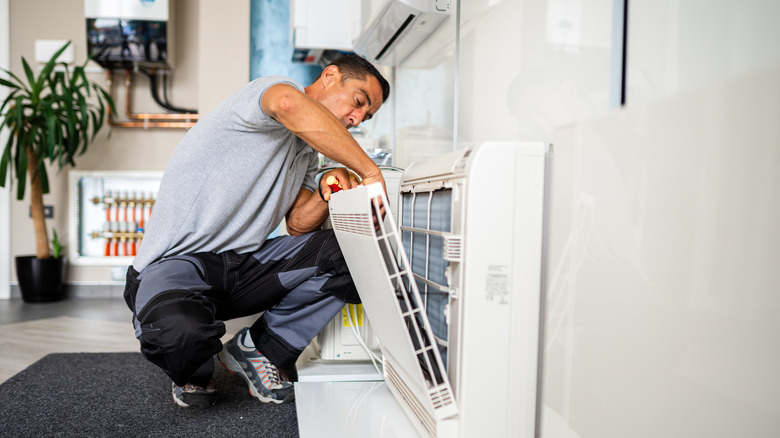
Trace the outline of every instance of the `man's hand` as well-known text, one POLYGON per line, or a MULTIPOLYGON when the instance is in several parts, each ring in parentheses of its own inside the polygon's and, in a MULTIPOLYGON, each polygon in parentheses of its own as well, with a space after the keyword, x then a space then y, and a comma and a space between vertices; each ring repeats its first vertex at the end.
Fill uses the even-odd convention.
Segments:
MULTIPOLYGON (((361 181, 356 174, 344 168, 337 168, 323 174, 320 181, 320 186, 324 200, 329 202, 332 193, 340 190, 333 190, 330 186, 333 179, 337 179, 338 183, 339 189, 350 189, 358 187, 360 185, 368 185, 377 182, 381 182, 386 194, 386 188, 384 179, 380 171, 375 175, 365 177, 361 181)), ((381 197, 377 197, 375 201, 379 204, 381 217, 383 220, 386 213, 385 208, 381 200, 381 197)), ((373 214, 374 229, 379 230, 379 220, 376 215, 376 211, 372 208, 373 214)))
MULTIPOLYGON (((380 171, 376 176, 366 176, 362 181, 361 185, 368 185, 377 182, 381 182, 387 198, 387 191, 384 179, 380 171)), ((381 220, 385 220, 384 219, 386 212, 385 206, 382 202, 381 197, 377 197, 376 201, 379 205, 381 220)), ((372 207, 373 217, 373 221, 375 230, 379 230, 379 222, 380 218, 376 217, 376 212, 372 207)))
POLYGON ((325 201, 329 201, 331 196, 334 191, 330 186, 329 181, 335 179, 337 184, 341 190, 347 190, 358 187, 361 183, 360 179, 355 173, 351 172, 344 168, 338 168, 329 171, 323 174, 320 181, 320 186, 323 197, 325 201))

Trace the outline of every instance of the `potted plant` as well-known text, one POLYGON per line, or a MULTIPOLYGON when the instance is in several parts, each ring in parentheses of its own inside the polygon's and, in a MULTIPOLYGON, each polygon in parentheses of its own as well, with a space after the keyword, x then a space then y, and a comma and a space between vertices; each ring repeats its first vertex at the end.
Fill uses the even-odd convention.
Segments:
MULTIPOLYGON (((71 69, 64 62, 61 69, 55 69, 57 59, 70 43, 68 42, 54 54, 41 70, 37 77, 23 56, 22 59, 26 81, 4 69, 7 79, 0 77, 0 84, 9 90, 9 94, 0 105, 0 128, 8 129, 9 135, 0 159, 0 187, 4 187, 9 174, 14 174, 17 184, 17 199, 23 200, 26 189, 26 179, 29 175, 31 213, 35 231, 36 256, 16 256, 17 274, 23 298, 29 301, 48 301, 62 298, 64 273, 63 258, 59 252, 52 258, 44 213, 43 194, 49 193, 49 181, 45 164, 46 160, 60 170, 68 164, 75 165, 74 158, 84 153, 103 125, 107 105, 113 109, 113 100, 100 85, 87 79, 85 72, 86 62, 71 69), (31 278, 36 280, 30 285, 31 278)), ((54 248, 59 249, 59 241, 55 238, 54 248)))

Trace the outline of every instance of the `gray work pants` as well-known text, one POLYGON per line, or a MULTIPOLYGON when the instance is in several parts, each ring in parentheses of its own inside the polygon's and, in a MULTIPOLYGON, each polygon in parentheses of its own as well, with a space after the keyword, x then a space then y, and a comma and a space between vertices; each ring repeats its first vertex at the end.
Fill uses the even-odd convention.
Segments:
POLYGON ((263 313, 250 328, 251 335, 259 351, 282 370, 293 368, 296 360, 313 338, 342 308, 346 302, 359 302, 356 290, 332 230, 321 230, 301 236, 286 236, 269 240, 255 253, 237 254, 231 251, 220 253, 199 253, 168 257, 152 263, 139 273, 129 267, 124 297, 134 316, 133 320, 142 351, 146 358, 164 370, 178 386, 188 383, 205 386, 213 373, 212 356, 223 348, 220 339, 225 333, 224 320, 263 313))

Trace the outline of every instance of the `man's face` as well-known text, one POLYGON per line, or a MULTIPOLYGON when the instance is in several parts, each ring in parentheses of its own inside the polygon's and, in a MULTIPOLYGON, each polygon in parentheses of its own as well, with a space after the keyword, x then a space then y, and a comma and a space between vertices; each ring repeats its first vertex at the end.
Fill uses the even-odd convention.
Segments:
POLYGON ((319 101, 337 117, 347 129, 356 126, 363 121, 370 119, 382 105, 382 91, 378 80, 373 75, 368 75, 363 79, 351 79, 341 80, 341 74, 329 84, 324 95, 319 101))

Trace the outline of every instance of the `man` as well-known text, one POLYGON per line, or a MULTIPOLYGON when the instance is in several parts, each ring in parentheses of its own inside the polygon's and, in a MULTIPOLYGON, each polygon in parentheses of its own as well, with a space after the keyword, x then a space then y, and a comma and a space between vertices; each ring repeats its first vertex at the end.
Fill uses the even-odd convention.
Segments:
POLYGON ((345 190, 357 186, 345 169, 330 170, 316 185, 317 151, 355 171, 365 184, 384 181, 379 170, 346 130, 373 116, 389 94, 389 84, 369 62, 355 55, 346 55, 326 67, 314 83, 304 89, 289 78, 278 76, 258 78, 237 91, 186 134, 169 160, 142 245, 127 275, 125 298, 134 315, 136 334, 146 358, 164 370, 171 379, 174 402, 185 407, 211 407, 218 399, 213 381, 215 357, 231 372, 245 379, 253 396, 266 403, 285 403, 294 399, 292 383, 284 370, 294 370, 294 362, 311 340, 348 302, 360 302, 332 230, 318 230, 328 214, 327 205, 331 192, 324 179, 333 174, 345 190), (251 327, 242 329, 223 347, 219 338, 225 334, 224 320, 263 313, 251 327), (265 241, 284 216, 290 235, 265 241))

